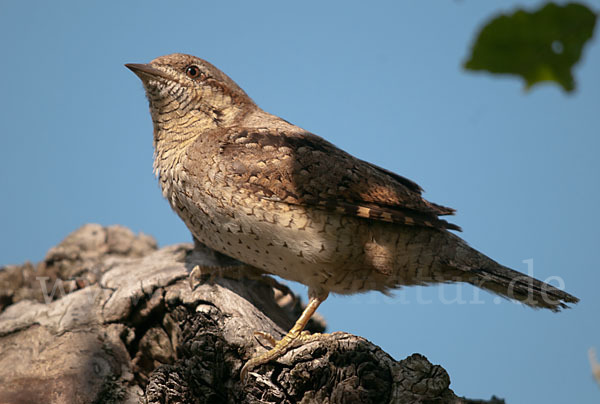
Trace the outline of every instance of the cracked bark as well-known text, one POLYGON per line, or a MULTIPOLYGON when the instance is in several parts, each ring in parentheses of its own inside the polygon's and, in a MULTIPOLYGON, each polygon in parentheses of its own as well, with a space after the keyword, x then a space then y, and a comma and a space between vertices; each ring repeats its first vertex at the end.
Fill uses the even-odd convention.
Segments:
MULTIPOLYGON (((196 264, 205 265, 220 260, 206 251, 184 244, 157 249, 154 239, 119 226, 85 225, 49 251, 43 262, 0 268, 0 403, 50 402, 59 403, 325 403, 504 403, 493 396, 490 402, 458 398, 449 387, 450 379, 445 370, 417 353, 398 362, 366 339, 344 333, 334 333, 316 341, 295 347, 277 360, 251 372, 249 382, 244 385, 238 380, 243 362, 264 348, 253 332, 261 330, 279 338, 292 325, 301 310, 300 298, 275 285, 270 278, 221 277, 219 271, 246 273, 247 268, 224 268, 232 262, 219 262, 224 266, 193 285, 189 281, 189 272, 196 264)), ((324 330, 324 322, 318 317, 308 325, 312 332, 324 330)))

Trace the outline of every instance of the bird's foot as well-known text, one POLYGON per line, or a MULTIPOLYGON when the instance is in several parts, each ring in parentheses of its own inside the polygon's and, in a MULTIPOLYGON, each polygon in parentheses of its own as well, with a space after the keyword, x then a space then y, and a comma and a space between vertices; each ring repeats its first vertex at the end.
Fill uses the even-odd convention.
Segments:
POLYGON ((190 272, 188 277, 188 281, 191 289, 193 290, 198 283, 199 283, 202 276, 202 271, 200 267, 201 266, 196 265, 190 272))
POLYGON ((246 382, 249 371, 261 365, 263 365, 285 354, 290 349, 308 342, 313 341, 329 334, 318 333, 312 334, 308 331, 304 330, 299 332, 293 331, 288 332, 281 340, 277 341, 273 336, 268 333, 262 332, 255 332, 255 335, 260 337, 267 341, 272 348, 268 351, 252 358, 242 367, 241 374, 241 378, 242 382, 246 382))
POLYGON ((195 265, 193 269, 189 272, 188 281, 191 289, 193 289, 200 284, 206 283, 210 285, 214 284, 217 278, 222 277, 228 277, 234 279, 241 279, 240 275, 235 276, 238 273, 239 269, 235 267, 214 267, 195 265))
POLYGON ((195 265, 191 271, 188 278, 192 289, 199 283, 204 283, 213 284, 217 278, 226 278, 238 280, 245 278, 251 278, 255 272, 253 268, 245 265, 221 266, 195 265))
POLYGON ((188 279, 191 289, 194 289, 198 284, 206 282, 213 285, 217 278, 225 278, 237 280, 247 279, 261 282, 280 292, 280 296, 285 296, 289 295, 293 296, 293 293, 287 286, 280 283, 260 269, 245 264, 239 265, 218 267, 214 267, 195 265, 189 275, 188 279))
MULTIPOLYGON (((270 334, 265 332, 257 331, 253 333, 255 334, 254 335, 261 338, 266 341, 268 345, 272 348, 276 346, 279 341, 270 334)), ((323 335, 319 333, 311 334, 309 331, 305 330, 304 331, 303 330, 295 341, 303 341, 309 337, 314 336, 323 335)))
POLYGON ((259 331, 255 331, 254 334, 257 337, 259 337, 266 341, 271 348, 275 347, 278 341, 269 333, 259 331))

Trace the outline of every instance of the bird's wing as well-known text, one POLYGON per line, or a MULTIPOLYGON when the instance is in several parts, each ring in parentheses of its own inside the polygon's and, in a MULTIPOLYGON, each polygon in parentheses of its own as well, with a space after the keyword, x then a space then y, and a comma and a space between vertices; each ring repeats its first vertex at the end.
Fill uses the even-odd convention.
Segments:
POLYGON ((417 184, 406 178, 354 157, 321 138, 308 132, 286 132, 263 129, 238 129, 229 133, 221 144, 217 158, 224 168, 225 181, 231 181, 232 185, 263 198, 296 205, 307 205, 348 215, 387 222, 444 229, 461 230, 457 226, 437 217, 453 214, 455 210, 426 201, 421 195, 422 190, 417 184))

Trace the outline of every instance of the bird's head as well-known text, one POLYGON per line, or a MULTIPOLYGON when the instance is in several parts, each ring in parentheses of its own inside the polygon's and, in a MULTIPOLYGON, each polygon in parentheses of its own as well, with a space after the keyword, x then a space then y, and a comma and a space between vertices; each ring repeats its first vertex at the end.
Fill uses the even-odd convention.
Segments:
POLYGON ((221 71, 205 60, 187 54, 172 54, 156 58, 147 64, 125 64, 131 70, 142 80, 148 98, 155 131, 155 140, 169 133, 172 129, 179 130, 187 129, 196 133, 220 127, 227 127, 233 124, 255 104, 237 84, 221 71))

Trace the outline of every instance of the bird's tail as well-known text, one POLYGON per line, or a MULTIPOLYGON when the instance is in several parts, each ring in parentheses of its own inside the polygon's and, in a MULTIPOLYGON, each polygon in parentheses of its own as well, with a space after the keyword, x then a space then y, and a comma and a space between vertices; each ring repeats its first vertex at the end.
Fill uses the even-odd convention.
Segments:
POLYGON ((513 270, 496 263, 496 265, 484 268, 473 269, 469 271, 471 276, 468 282, 487 290, 508 298, 517 300, 531 307, 538 308, 546 308, 556 312, 569 307, 566 303, 576 303, 580 300, 572 295, 560 289, 529 276, 513 270))
POLYGON ((534 308, 545 308, 556 312, 569 307, 568 303, 577 303, 579 299, 568 293, 551 285, 529 276, 506 267, 494 261, 481 253, 470 247, 461 239, 456 258, 451 266, 462 273, 461 278, 465 281, 479 287, 500 295, 506 298, 513 299, 534 308))

